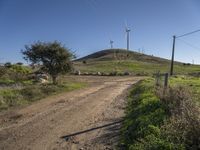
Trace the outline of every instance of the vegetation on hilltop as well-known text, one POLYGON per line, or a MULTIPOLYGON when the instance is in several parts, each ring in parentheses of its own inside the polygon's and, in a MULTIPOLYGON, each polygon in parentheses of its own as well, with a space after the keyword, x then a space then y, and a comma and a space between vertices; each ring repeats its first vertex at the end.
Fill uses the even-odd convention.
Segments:
POLYGON ((82 60, 95 61, 118 60, 133 60, 149 62, 160 63, 168 63, 169 61, 169 60, 162 58, 144 54, 133 51, 128 51, 124 49, 106 49, 108 50, 103 50, 93 53, 89 55, 76 60, 77 61, 84 61, 82 60))
MULTIPOLYGON (((170 68, 170 61, 166 59, 161 58, 143 54, 131 51, 122 50, 118 49, 111 49, 107 50, 103 50, 79 59, 73 62, 76 70, 80 70, 82 72, 92 72, 90 73, 98 72, 109 73, 114 72, 118 72, 119 74, 124 72, 127 71, 135 75, 151 75, 159 71, 164 72, 169 72, 170 68)), ((174 66, 174 70, 175 74, 192 74, 200 72, 200 66, 198 65, 194 65, 177 62, 175 62, 174 66)))

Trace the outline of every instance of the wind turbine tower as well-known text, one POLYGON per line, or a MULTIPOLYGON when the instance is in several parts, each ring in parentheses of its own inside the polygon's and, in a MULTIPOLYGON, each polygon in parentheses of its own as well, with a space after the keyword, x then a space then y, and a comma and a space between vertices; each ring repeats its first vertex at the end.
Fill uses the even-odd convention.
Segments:
POLYGON ((131 30, 130 29, 126 27, 126 32, 127 44, 127 52, 129 49, 129 34, 131 30))
POLYGON ((113 49, 113 45, 114 41, 110 40, 110 45, 112 50, 113 49))

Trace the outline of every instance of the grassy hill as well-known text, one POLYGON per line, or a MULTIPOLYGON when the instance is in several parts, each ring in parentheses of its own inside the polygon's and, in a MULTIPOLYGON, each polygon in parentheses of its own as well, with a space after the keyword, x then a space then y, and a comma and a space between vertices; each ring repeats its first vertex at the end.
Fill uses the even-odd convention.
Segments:
MULTIPOLYGON (((162 58, 149 55, 143 54, 137 52, 124 50, 125 49, 108 49, 106 50, 102 50, 81 58, 74 61, 75 67, 76 70, 80 70, 82 72, 90 72, 88 73, 101 72, 107 73, 114 72, 122 73, 126 71, 127 71, 133 74, 148 75, 152 74, 158 71, 165 72, 169 72, 170 68, 170 60, 169 60, 162 58)), ((175 74, 191 74, 200 72, 200 66, 198 65, 185 64, 180 62, 175 62, 174 69, 175 74)))
POLYGON ((99 61, 120 60, 133 60, 149 62, 160 63, 164 63, 169 62, 169 60, 162 58, 148 55, 140 53, 133 51, 128 51, 124 49, 107 49, 105 50, 99 51, 76 60, 79 61, 87 60, 94 61, 99 61))

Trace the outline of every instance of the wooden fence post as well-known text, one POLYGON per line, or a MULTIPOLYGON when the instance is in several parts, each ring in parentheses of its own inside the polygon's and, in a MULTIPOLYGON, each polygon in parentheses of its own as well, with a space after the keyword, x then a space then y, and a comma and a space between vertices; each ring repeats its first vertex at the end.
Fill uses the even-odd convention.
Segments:
POLYGON ((164 83, 164 87, 167 87, 168 85, 168 75, 169 77, 168 73, 165 73, 164 83))
POLYGON ((161 85, 159 84, 160 76, 160 72, 158 71, 155 76, 156 76, 156 86, 157 86, 161 85))

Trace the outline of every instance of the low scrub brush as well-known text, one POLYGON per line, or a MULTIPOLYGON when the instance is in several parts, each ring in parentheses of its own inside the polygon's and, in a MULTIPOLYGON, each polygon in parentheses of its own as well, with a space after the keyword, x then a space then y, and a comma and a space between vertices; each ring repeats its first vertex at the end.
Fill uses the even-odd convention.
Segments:
POLYGON ((183 144, 186 149, 200 149, 200 111, 198 106, 193 99, 190 91, 188 88, 179 86, 180 87, 176 87, 165 89, 164 93, 163 90, 157 90, 157 94, 158 94, 161 100, 165 105, 166 107, 166 111, 169 115, 169 120, 165 122, 165 123, 162 128, 164 134, 170 141, 171 142, 178 144, 183 144))

